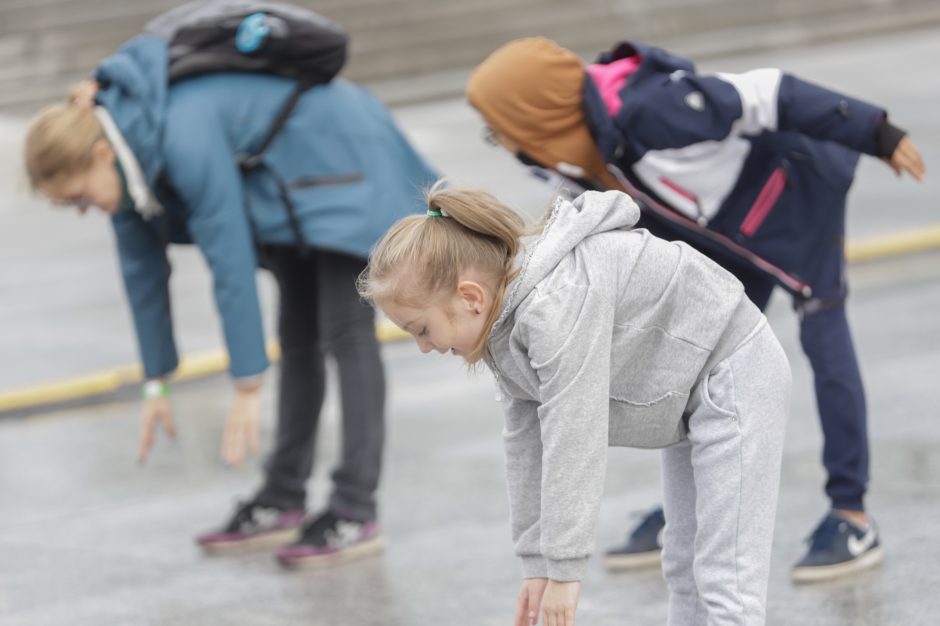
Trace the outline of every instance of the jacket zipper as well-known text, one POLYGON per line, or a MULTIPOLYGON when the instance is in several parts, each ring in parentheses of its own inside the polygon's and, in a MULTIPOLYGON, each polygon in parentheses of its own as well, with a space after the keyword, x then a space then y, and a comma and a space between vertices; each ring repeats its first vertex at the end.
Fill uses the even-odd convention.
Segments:
POLYGON ((808 298, 812 296, 812 288, 807 284, 797 279, 765 259, 745 248, 731 239, 708 229, 658 202, 634 187, 619 168, 612 164, 608 164, 608 169, 615 177, 627 193, 632 196, 635 201, 644 203, 651 211, 667 220, 692 231, 725 247, 741 257, 746 259, 758 268, 777 279, 780 283, 793 292, 808 298))
POLYGON ((745 217, 740 227, 740 232, 750 238, 755 234, 771 211, 786 185, 786 176, 783 167, 776 167, 762 188, 757 198, 745 217))
POLYGON ((673 181, 665 177, 660 177, 659 180, 663 185, 690 201, 694 203, 697 214, 696 222, 704 227, 708 221, 704 215, 699 202, 697 195, 679 185, 673 181))

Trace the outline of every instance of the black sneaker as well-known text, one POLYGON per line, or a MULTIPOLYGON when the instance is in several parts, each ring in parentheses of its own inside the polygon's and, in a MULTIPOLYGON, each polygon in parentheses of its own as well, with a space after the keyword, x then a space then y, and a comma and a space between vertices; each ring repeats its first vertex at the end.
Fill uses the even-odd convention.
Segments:
POLYGON ((821 522, 808 539, 810 546, 808 552, 793 568, 791 575, 794 582, 811 582, 831 579, 855 573, 874 566, 882 561, 883 553, 876 526, 871 519, 867 528, 863 529, 834 513, 829 513, 821 522))
POLYGON ((275 556, 284 567, 313 567, 331 565, 377 553, 382 550, 383 544, 377 521, 360 521, 341 518, 328 510, 311 521, 304 529, 300 540, 277 551, 275 556))
POLYGON ((252 500, 239 503, 234 514, 222 529, 208 532, 197 536, 196 541, 206 551, 217 552, 282 545, 297 538, 304 516, 304 510, 284 510, 279 508, 263 506, 252 500))
POLYGON ((660 558, 665 520, 663 510, 660 506, 644 517, 637 527, 632 531, 625 545, 608 550, 605 555, 604 564, 608 569, 625 570, 647 567, 660 564, 660 558))

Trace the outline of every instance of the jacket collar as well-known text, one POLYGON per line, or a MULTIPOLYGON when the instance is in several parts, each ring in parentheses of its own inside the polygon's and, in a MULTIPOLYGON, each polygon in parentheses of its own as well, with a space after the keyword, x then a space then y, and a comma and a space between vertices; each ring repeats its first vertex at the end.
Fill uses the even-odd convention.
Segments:
POLYGON ((147 183, 137 159, 131 150, 107 109, 101 106, 96 106, 94 112, 125 174, 128 192, 133 202, 134 208, 143 218, 148 220, 163 213, 163 209, 155 200, 147 183))

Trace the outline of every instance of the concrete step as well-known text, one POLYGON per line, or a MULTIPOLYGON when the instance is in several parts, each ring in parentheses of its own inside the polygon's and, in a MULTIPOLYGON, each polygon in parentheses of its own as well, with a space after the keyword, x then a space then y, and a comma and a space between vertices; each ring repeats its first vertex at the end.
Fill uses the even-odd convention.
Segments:
MULTIPOLYGON (((747 0, 662 0, 654 4, 640 0, 450 0, 324 0, 302 3, 343 24, 352 35, 351 59, 343 75, 354 80, 371 83, 424 75, 447 74, 474 66, 500 44, 520 36, 545 35, 570 48, 594 54, 620 38, 637 38, 653 43, 690 37, 712 42, 702 46, 723 50, 728 32, 754 30, 757 39, 797 41, 811 31, 840 33, 861 26, 867 33, 879 27, 898 28, 898 24, 916 25, 940 10, 937 0, 882 0, 861 4, 856 0, 781 0, 758 2, 747 0)), ((181 2, 177 0, 155 0, 146 3, 123 0, 8 0, 0 5, 0 112, 24 111, 51 100, 60 100, 69 84, 84 76, 126 38, 140 31, 145 20, 181 2)))
MULTIPOLYGON (((835 41, 940 26, 940 3, 928 2, 921 6, 910 6, 903 10, 892 10, 888 8, 878 11, 844 13, 832 15, 824 19, 808 19, 800 18, 776 21, 772 25, 758 24, 703 33, 685 33, 672 37, 665 37, 647 41, 697 60, 765 52, 769 50, 827 43, 835 41)), ((370 82, 369 86, 383 101, 392 105, 405 105, 430 100, 459 97, 463 92, 472 65, 463 68, 432 73, 405 78, 392 78, 370 82)), ((572 36, 569 32, 566 46, 575 51, 587 62, 609 47, 617 38, 605 40, 589 36, 572 36)))
MULTIPOLYGON (((94 28, 103 24, 123 25, 125 19, 132 18, 137 28, 156 15, 184 3, 177 0, 159 0, 151 3, 131 2, 116 0, 86 1, 66 0, 49 0, 35 3, 21 2, 0 4, 0 35, 5 34, 65 30, 80 28, 94 28)), ((294 2, 336 21, 351 32, 370 27, 377 28, 423 21, 440 17, 458 18, 463 15, 484 12, 495 13, 508 6, 530 5, 535 11, 547 0, 478 0, 474 3, 451 0, 333 0, 312 2, 294 2)), ((558 0, 548 0, 550 4, 558 0)))

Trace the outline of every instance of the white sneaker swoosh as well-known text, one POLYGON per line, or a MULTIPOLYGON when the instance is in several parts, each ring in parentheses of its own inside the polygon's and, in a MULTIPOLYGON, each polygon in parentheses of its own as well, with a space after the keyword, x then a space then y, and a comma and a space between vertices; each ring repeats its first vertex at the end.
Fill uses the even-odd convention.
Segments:
POLYGON ((873 546, 876 539, 876 533, 874 527, 870 526, 860 540, 855 534, 850 534, 847 544, 847 548, 853 557, 857 557, 861 554, 868 550, 873 546))

